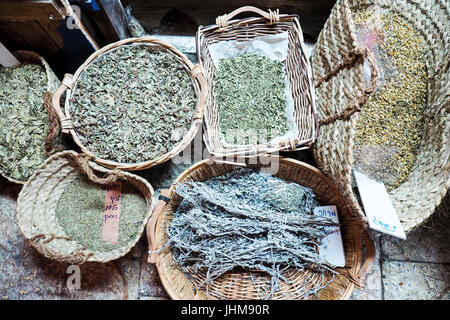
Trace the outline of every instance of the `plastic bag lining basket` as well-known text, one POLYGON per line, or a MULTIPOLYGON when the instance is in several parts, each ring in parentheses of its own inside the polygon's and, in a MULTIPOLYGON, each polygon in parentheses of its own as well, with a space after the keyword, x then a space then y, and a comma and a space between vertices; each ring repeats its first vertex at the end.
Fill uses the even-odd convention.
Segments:
MULTIPOLYGON (((339 273, 328 286, 311 295, 307 299, 347 299, 355 286, 363 287, 365 275, 374 260, 375 251, 372 240, 361 224, 357 216, 353 213, 345 200, 327 177, 316 168, 296 160, 285 158, 278 158, 274 161, 279 161, 279 169, 274 175, 288 181, 292 181, 311 188, 323 203, 336 204, 339 214, 346 258, 346 267, 336 269, 339 273), (363 263, 362 240, 365 244, 366 252, 363 263)), ((177 266, 169 246, 160 252, 149 256, 149 263, 155 263, 162 283, 167 292, 172 299, 261 299, 260 292, 255 288, 259 282, 262 286, 270 277, 252 275, 248 272, 238 271, 231 271, 218 278, 209 289, 209 296, 203 289, 196 290, 193 283, 177 266)), ((169 190, 163 190, 162 194, 171 200, 167 203, 160 199, 154 210, 152 217, 147 225, 147 236, 151 251, 155 251, 168 240, 166 230, 170 225, 181 199, 174 191, 175 185, 184 181, 201 181, 222 175, 235 169, 236 165, 226 164, 208 160, 204 160, 192 166, 180 175, 169 190)), ((274 294, 274 299, 287 299, 303 299, 302 290, 309 286, 319 287, 325 281, 319 275, 309 271, 302 272, 294 270, 288 270, 285 275, 288 279, 293 281, 292 285, 283 284, 281 290, 274 294), (303 287, 305 278, 313 282, 303 287)), ((251 168, 259 168, 270 163, 267 158, 253 165, 248 161, 255 158, 240 159, 247 162, 247 166, 251 168)), ((188 276, 203 280, 204 274, 194 272, 188 276)))
POLYGON ((35 172, 22 189, 18 197, 17 218, 20 229, 24 236, 36 250, 48 258, 59 261, 77 264, 87 262, 107 262, 124 256, 138 241, 144 231, 147 222, 151 214, 152 204, 154 192, 152 186, 144 179, 131 173, 111 171, 92 162, 89 164, 97 176, 107 175, 107 178, 97 178, 101 179, 108 179, 113 174, 117 174, 117 179, 131 183, 145 198, 147 205, 146 215, 140 226, 138 233, 135 238, 126 245, 111 251, 101 252, 95 252, 85 248, 74 239, 70 239, 58 224, 55 214, 57 203, 68 184, 83 174, 76 157, 80 155, 73 151, 63 151, 55 154, 47 159, 35 172))
MULTIPOLYGON (((16 58, 23 64, 33 64, 38 65, 43 67, 46 73, 48 81, 44 101, 44 107, 47 112, 49 116, 50 127, 47 133, 47 137, 52 134, 54 129, 59 130, 59 128, 56 128, 57 122, 56 115, 54 115, 53 109, 51 103, 51 96, 57 89, 60 85, 60 82, 44 58, 37 53, 32 51, 24 50, 14 51, 13 53, 16 58)), ((20 181, 9 176, 0 169, 0 175, 4 177, 8 180, 14 183, 19 184, 25 184, 27 181, 20 181)))
POLYGON ((110 168, 115 168, 129 171, 146 169, 164 162, 181 152, 193 139, 202 123, 207 92, 207 87, 203 75, 201 66, 197 64, 195 65, 180 51, 174 47, 162 41, 148 37, 141 38, 129 38, 108 45, 94 52, 78 69, 74 75, 66 74, 61 85, 53 97, 53 106, 59 116, 63 133, 70 133, 77 145, 81 148, 82 152, 88 155, 97 163, 110 168), (193 116, 193 120, 190 129, 184 136, 183 140, 165 154, 155 159, 151 159, 137 163, 121 163, 99 158, 88 150, 80 141, 71 120, 70 111, 70 102, 71 90, 75 85, 77 80, 84 70, 95 60, 103 55, 107 54, 111 51, 126 45, 141 45, 160 49, 176 56, 191 75, 194 86, 196 91, 197 103, 193 116), (62 111, 60 105, 60 97, 66 89, 65 112, 62 111))
POLYGON ((233 156, 254 156, 281 151, 292 151, 307 148, 314 142, 318 134, 317 116, 316 112, 311 69, 309 62, 306 56, 302 31, 297 15, 278 14, 278 10, 266 12, 254 7, 246 6, 235 10, 229 14, 217 18, 216 25, 204 27, 200 26, 196 36, 196 42, 198 59, 205 72, 205 77, 209 87, 209 92, 206 107, 204 123, 204 141, 209 152, 214 156, 220 157, 233 156), (288 31, 289 37, 288 54, 286 62, 286 68, 294 102, 294 117, 299 133, 295 139, 288 139, 272 145, 247 145, 240 147, 224 147, 220 139, 220 121, 218 113, 218 107, 213 88, 213 80, 215 68, 209 52, 208 46, 213 43, 232 40, 245 41, 260 36, 277 34, 288 31), (245 12, 255 13, 263 17, 231 20, 234 16, 245 12))
MULTIPOLYGON (((422 34, 429 48, 427 57, 428 81, 428 94, 422 138, 415 164, 410 173, 408 180, 389 193, 405 232, 409 231, 423 222, 433 213, 445 195, 450 185, 449 142, 450 115, 449 111, 450 83, 449 57, 450 49, 450 7, 442 1, 434 0, 418 1, 414 0, 376 1, 355 1, 339 0, 335 5, 323 29, 320 34, 312 55, 312 63, 315 83, 332 69, 358 45, 354 31, 350 8, 359 5, 368 5, 375 3, 382 8, 402 16, 422 34)), ((314 156, 319 166, 335 183, 350 202, 355 211, 365 219, 363 210, 352 189, 353 146, 358 113, 345 121, 339 120, 320 126, 321 134, 313 148, 314 156)), ((342 110, 342 108, 363 92, 365 86, 362 76, 362 68, 360 64, 339 73, 321 84, 316 90, 319 117, 320 121, 342 110)))

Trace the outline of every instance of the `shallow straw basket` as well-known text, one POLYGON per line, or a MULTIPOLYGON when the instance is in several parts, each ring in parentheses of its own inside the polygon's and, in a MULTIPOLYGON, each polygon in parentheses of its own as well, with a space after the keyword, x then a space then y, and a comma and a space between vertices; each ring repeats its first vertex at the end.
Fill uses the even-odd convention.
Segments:
MULTIPOLYGON (((59 137, 59 125, 57 117, 51 104, 52 94, 56 91, 60 84, 60 82, 44 58, 38 54, 32 51, 20 50, 13 52, 14 56, 23 64, 35 64, 43 67, 47 75, 48 82, 44 98, 44 107, 47 112, 49 119, 49 127, 47 131, 47 136, 45 142, 46 153, 49 155, 61 149, 61 145, 57 146, 57 141, 59 137)), ((3 172, 0 167, 0 175, 14 183, 23 184, 27 181, 20 181, 9 176, 3 172)))
MULTIPOLYGON (((272 157, 260 159, 258 163, 252 158, 241 159, 250 168, 270 167, 270 160, 277 161, 278 169, 274 175, 288 181, 292 181, 311 188, 323 204, 333 204, 337 205, 343 239, 346 261, 346 267, 334 269, 339 272, 328 286, 311 295, 308 299, 347 299, 355 286, 360 287, 364 285, 365 274, 373 262, 375 251, 372 240, 360 223, 358 218, 350 209, 345 199, 327 177, 314 167, 293 159, 272 157), (363 263, 362 241, 366 244, 366 257, 363 263)), ((194 286, 190 279, 179 269, 168 246, 159 253, 149 256, 149 263, 155 263, 162 283, 170 297, 174 299, 261 299, 259 293, 255 287, 259 285, 265 285, 270 278, 262 275, 252 277, 250 272, 238 271, 230 271, 215 280, 214 284, 209 286, 209 295, 203 290, 194 290, 194 286)), ((201 181, 225 174, 240 166, 204 160, 194 165, 181 174, 170 188, 161 193, 160 199, 147 226, 147 235, 151 251, 155 251, 169 239, 165 229, 170 225, 181 199, 174 191, 175 185, 190 180, 201 181)), ((275 293, 273 299, 280 299, 303 299, 304 280, 312 280, 307 286, 316 287, 330 279, 330 275, 326 275, 323 280, 319 274, 308 271, 303 272, 291 270, 285 273, 286 278, 293 281, 292 285, 282 284, 281 290, 275 293)), ((200 281, 205 279, 203 273, 193 273, 188 275, 200 281)))
MULTIPOLYGON (((137 242, 144 231, 147 222, 151 214, 151 209, 154 192, 150 184, 142 178, 131 173, 114 171, 107 169, 88 161, 89 159, 73 151, 64 151, 55 154, 47 159, 35 172, 22 189, 18 197, 17 216, 18 224, 23 234, 29 241, 32 247, 45 256, 51 259, 74 264, 80 264, 86 262, 107 262, 124 256, 137 242), (126 245, 108 252, 95 252, 82 247, 76 240, 67 236, 58 222, 55 215, 57 204, 66 187, 76 178, 87 174, 91 181, 100 184, 106 184, 120 180, 129 182, 143 195, 147 203, 147 214, 135 238, 126 245), (88 168, 91 164, 92 168, 88 168)), ((74 214, 83 214, 77 212, 75 207, 74 214)))
MULTIPOLYGON (((391 199, 405 231, 409 231, 423 222, 432 214, 445 195, 450 185, 449 144, 449 117, 450 74, 449 69, 450 27, 448 2, 433 0, 420 1, 412 0, 402 0, 386 1, 375 1, 375 3, 388 10, 403 16, 423 35, 429 47, 427 58, 428 80, 428 95, 424 118, 424 126, 420 148, 415 164, 406 182, 390 192, 391 199)), ((320 34, 312 55, 313 74, 314 73, 321 134, 313 149, 318 166, 331 178, 361 217, 366 217, 352 190, 353 145, 358 114, 345 109, 347 105, 354 106, 353 111, 359 111, 367 99, 358 100, 354 97, 370 96, 375 90, 376 84, 372 83, 367 87, 363 80, 361 63, 352 65, 346 68, 339 68, 343 60, 350 57, 359 49, 356 39, 350 8, 353 6, 373 3, 373 1, 355 1, 339 0, 335 5, 323 29, 320 34), (345 113, 346 110, 348 116, 332 117, 336 114, 345 113)))
POLYGON ((205 126, 204 139, 208 151, 214 156, 218 157, 235 156, 254 156, 281 151, 292 151, 306 148, 313 144, 318 134, 317 118, 314 97, 311 68, 305 52, 302 30, 297 15, 278 14, 278 10, 266 12, 252 6, 245 6, 225 15, 217 17, 215 25, 200 27, 197 33, 196 40, 198 59, 204 70, 209 89, 204 122, 205 126), (294 118, 299 132, 298 137, 270 145, 246 145, 234 148, 224 146, 220 140, 220 121, 218 113, 219 106, 216 100, 213 88, 213 80, 215 68, 209 50, 209 45, 222 41, 247 41, 256 37, 278 34, 283 32, 288 32, 289 38, 288 53, 286 63, 286 69, 294 103, 294 118), (263 17, 230 20, 237 15, 245 12, 255 13, 263 17))
POLYGON ((162 41, 148 37, 140 38, 129 38, 108 45, 94 52, 78 69, 74 75, 66 74, 61 85, 53 97, 53 106, 60 119, 62 131, 64 133, 70 133, 76 143, 84 153, 88 155, 96 162, 107 167, 120 169, 129 171, 145 169, 164 162, 181 152, 193 139, 202 123, 204 111, 204 106, 207 94, 207 86, 203 76, 203 71, 199 64, 194 65, 183 53, 174 47, 162 41), (87 67, 97 59, 104 55, 119 48, 128 45, 141 45, 165 51, 178 57, 181 63, 191 75, 195 88, 197 100, 197 104, 193 116, 193 120, 190 128, 181 142, 165 154, 155 159, 149 159, 143 162, 135 163, 120 163, 99 158, 88 150, 80 141, 76 131, 71 120, 70 111, 70 99, 72 90, 80 76, 87 67), (65 112, 62 111, 60 105, 60 97, 65 90, 67 90, 65 105, 65 112))

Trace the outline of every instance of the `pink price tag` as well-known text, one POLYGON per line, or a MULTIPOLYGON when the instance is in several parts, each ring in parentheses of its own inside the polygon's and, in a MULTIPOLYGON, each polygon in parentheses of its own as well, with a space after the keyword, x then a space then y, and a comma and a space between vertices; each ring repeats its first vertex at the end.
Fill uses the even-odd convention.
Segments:
POLYGON ((106 197, 104 211, 103 229, 102 236, 102 240, 111 242, 113 244, 117 244, 118 240, 119 219, 120 215, 120 203, 122 186, 122 182, 116 182, 106 187, 106 197))

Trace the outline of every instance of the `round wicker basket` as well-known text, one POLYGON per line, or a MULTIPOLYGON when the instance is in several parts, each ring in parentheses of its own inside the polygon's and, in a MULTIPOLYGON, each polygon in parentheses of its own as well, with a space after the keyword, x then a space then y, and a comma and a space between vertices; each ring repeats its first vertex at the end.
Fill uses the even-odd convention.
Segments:
POLYGON ((35 172, 22 189, 17 200, 17 218, 18 224, 25 238, 29 239, 32 247, 45 256, 51 259, 76 264, 87 262, 107 262, 121 257, 128 253, 141 237, 151 213, 152 203, 154 192, 152 186, 144 179, 131 173, 108 170, 94 163, 85 162, 80 166, 80 155, 73 151, 64 151, 55 154, 47 159, 35 172), (144 197, 147 204, 146 214, 134 239, 125 245, 111 251, 103 252, 94 252, 84 247, 75 239, 67 237, 63 229, 58 223, 55 212, 58 202, 67 186, 75 179, 85 174, 85 165, 93 166, 88 173, 88 177, 96 183, 107 184, 116 180, 126 181, 134 186, 144 197), (98 177, 98 173, 106 175, 105 178, 98 177), (89 176, 95 174, 95 177, 89 176))
MULTIPOLYGON (((47 154, 53 153, 54 144, 59 134, 58 121, 51 104, 52 93, 56 91, 60 84, 60 82, 44 58, 35 52, 24 50, 14 51, 13 54, 22 64, 35 64, 43 67, 47 75, 47 86, 43 103, 44 107, 43 110, 46 110, 49 117, 49 127, 47 133, 47 139, 41 143, 45 143, 47 154)), ((11 182, 19 184, 25 184, 27 181, 20 181, 8 175, 0 169, 0 175, 4 177, 11 182)))
MULTIPOLYGON (((271 161, 278 161, 279 169, 274 175, 288 181, 292 181, 311 188, 323 204, 335 204, 338 209, 345 252, 346 262, 345 267, 335 269, 338 273, 328 286, 307 297, 309 299, 323 299, 327 300, 342 299, 347 299, 355 286, 363 287, 365 275, 374 258, 375 251, 372 240, 349 207, 346 201, 326 176, 317 169, 311 166, 293 159, 271 157, 258 162, 258 164, 250 164, 255 160, 243 159, 251 169, 269 165, 271 161), (366 257, 363 263, 362 241, 366 244, 366 257)), ((157 254, 150 255, 148 261, 156 264, 157 269, 163 285, 172 299, 224 299, 229 300, 252 299, 261 299, 257 288, 258 284, 262 285, 270 278, 262 276, 254 277, 249 272, 237 271, 228 272, 214 281, 209 287, 208 294, 203 289, 197 290, 189 277, 201 280, 205 277, 200 273, 193 273, 188 276, 181 271, 174 260, 169 245, 157 254)), ((170 224, 181 199, 174 191, 176 183, 190 180, 201 181, 214 177, 222 175, 235 169, 235 165, 204 160, 192 166, 179 176, 169 190, 163 190, 161 199, 156 206, 151 219, 147 225, 147 235, 151 252, 155 251, 168 240, 166 229, 170 224)), ((280 290, 274 294, 273 299, 304 299, 304 289, 318 287, 325 281, 320 275, 310 271, 301 272, 293 269, 285 273, 286 278, 293 281, 291 285, 283 283, 280 290)))
MULTIPOLYGON (((426 221, 438 206, 450 186, 449 137, 449 125, 450 121, 449 104, 450 80, 449 63, 450 7, 437 0, 416 1, 408 0, 387 1, 383 0, 339 0, 335 4, 314 48, 312 60, 316 89, 320 128, 321 134, 313 148, 314 156, 318 165, 336 184, 355 210, 364 219, 365 215, 352 187, 353 150, 356 126, 358 119, 358 112, 346 117, 332 117, 343 112, 346 105, 353 104, 356 96, 363 95, 367 90, 363 77, 363 68, 362 63, 354 65, 321 81, 325 75, 330 74, 341 62, 347 56, 358 47, 351 10, 352 6, 361 6, 375 4, 382 8, 402 16, 423 35, 429 49, 427 56, 428 82, 427 88, 428 94, 424 117, 424 124, 420 146, 415 163, 406 181, 390 192, 390 197, 404 229, 406 233, 426 221)), ((360 109, 364 103, 359 103, 360 109)))
POLYGON ((110 168, 115 168, 129 171, 145 169, 164 162, 181 152, 193 139, 202 123, 207 92, 207 86, 203 76, 202 68, 199 64, 194 65, 183 53, 174 47, 162 41, 148 37, 140 38, 129 38, 108 45, 94 52, 78 69, 74 75, 66 74, 61 85, 53 96, 53 106, 60 119, 62 131, 64 133, 70 133, 77 145, 81 148, 82 152, 88 155, 97 163, 110 168), (83 145, 78 137, 77 132, 72 123, 70 113, 70 99, 72 90, 80 76, 87 67, 97 59, 120 47, 130 45, 139 45, 146 46, 163 50, 178 57, 185 68, 191 74, 196 93, 197 103, 193 116, 193 120, 190 128, 182 140, 174 148, 163 155, 155 159, 149 159, 145 161, 137 163, 120 163, 100 158, 94 154, 83 145), (66 89, 65 112, 62 111, 60 105, 60 97, 66 89))

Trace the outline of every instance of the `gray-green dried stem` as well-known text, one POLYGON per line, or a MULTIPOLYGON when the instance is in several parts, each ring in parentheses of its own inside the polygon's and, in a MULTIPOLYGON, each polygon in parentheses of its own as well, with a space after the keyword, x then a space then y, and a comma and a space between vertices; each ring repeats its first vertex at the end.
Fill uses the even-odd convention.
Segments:
POLYGON ((178 58, 165 51, 140 45, 121 47, 98 59, 88 66, 76 83, 71 99, 71 113, 76 131, 82 144, 98 157, 122 163, 134 163, 154 159, 167 153, 182 140, 190 127, 196 103, 195 89, 190 75, 178 58))
POLYGON ((262 144, 267 143, 273 138, 284 135, 287 131, 288 127, 286 113, 286 106, 284 68, 282 63, 260 55, 252 54, 245 54, 229 58, 221 59, 218 68, 214 74, 214 92, 219 109, 219 114, 221 135, 225 142, 233 144, 262 144))
POLYGON ((26 181, 40 164, 46 159, 45 140, 49 122, 48 116, 44 104, 44 100, 48 80, 45 70, 39 65, 25 64, 17 67, 7 68, 0 68, 0 166, 4 174, 18 181, 26 181))
POLYGON ((120 203, 120 213, 119 218, 118 241, 116 245, 102 240, 103 225, 104 219, 104 211, 106 196, 106 187, 101 185, 96 184, 83 177, 74 179, 66 188, 58 201, 55 213, 59 224, 68 236, 73 238, 80 244, 90 250, 98 252, 105 252, 126 246, 136 238, 146 216, 147 210, 147 205, 145 200, 141 193, 133 186, 129 183, 123 181, 120 203))
POLYGON ((206 286, 206 290, 219 277, 228 271, 242 268, 246 270, 263 272, 269 275, 271 279, 269 286, 264 289, 268 298, 281 287, 280 280, 289 283, 282 273, 292 267, 299 270, 312 269, 320 273, 335 272, 327 266, 316 250, 316 246, 329 231, 329 227, 337 225, 330 220, 313 214, 313 209, 319 205, 312 190, 294 183, 290 183, 262 172, 245 169, 239 169, 225 175, 202 182, 187 182, 176 186, 176 193, 183 198, 167 230, 169 238, 164 247, 170 246, 175 260, 186 274, 193 272, 205 272, 205 282, 195 282, 199 288, 206 286))

